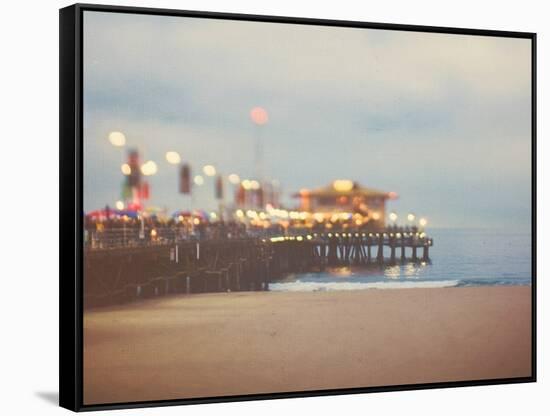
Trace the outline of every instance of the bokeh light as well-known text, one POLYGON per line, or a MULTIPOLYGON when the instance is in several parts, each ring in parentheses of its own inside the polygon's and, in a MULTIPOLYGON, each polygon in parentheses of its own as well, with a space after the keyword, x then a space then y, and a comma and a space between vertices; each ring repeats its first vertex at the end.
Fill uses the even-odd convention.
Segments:
POLYGON ((173 164, 178 164, 181 162, 181 158, 179 154, 177 152, 173 151, 168 151, 165 156, 168 163, 173 164))
POLYGON ((141 170, 142 174, 146 176, 150 176, 156 174, 158 169, 157 170, 157 166, 155 162, 150 160, 146 162, 141 166, 141 170))
POLYGON ((204 174, 211 177, 216 175, 216 170, 214 166, 212 165, 205 165, 203 168, 203 170, 204 174))
POLYGON ((131 174, 131 168, 129 164, 125 163, 121 165, 121 172, 125 175, 127 176, 131 174))
POLYGON ((113 146, 120 147, 124 146, 126 142, 126 140, 125 136, 122 132, 115 131, 111 132, 110 132, 108 137, 110 142, 113 146))
POLYGON ((230 174, 228 177, 229 182, 234 185, 239 184, 240 180, 240 179, 239 175, 235 174, 230 174))
POLYGON ((267 123, 269 119, 267 111, 264 108, 260 107, 254 107, 250 112, 250 116, 252 121, 257 125, 263 125, 267 123))
POLYGON ((346 180, 340 179, 342 180, 335 180, 333 183, 333 187, 336 191, 341 192, 346 192, 352 190, 354 185, 352 180, 346 180))

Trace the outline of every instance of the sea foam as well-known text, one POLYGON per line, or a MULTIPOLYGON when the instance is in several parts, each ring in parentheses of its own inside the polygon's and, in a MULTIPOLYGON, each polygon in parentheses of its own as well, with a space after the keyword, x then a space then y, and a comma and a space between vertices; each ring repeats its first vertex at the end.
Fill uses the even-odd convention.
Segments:
POLYGON ((453 287, 459 285, 459 280, 429 281, 403 281, 397 282, 395 281, 389 282, 305 282, 298 280, 294 282, 276 283, 269 283, 269 291, 290 292, 302 292, 325 291, 338 291, 376 289, 395 289, 418 288, 436 288, 453 287))

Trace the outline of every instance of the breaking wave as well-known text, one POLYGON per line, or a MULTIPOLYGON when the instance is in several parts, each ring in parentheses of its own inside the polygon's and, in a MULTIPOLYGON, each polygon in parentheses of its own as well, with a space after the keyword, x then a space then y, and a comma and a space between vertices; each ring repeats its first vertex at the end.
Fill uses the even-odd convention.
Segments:
POLYGON ((269 283, 269 291, 290 292, 303 292, 326 291, 367 290, 365 289, 395 289, 418 288, 437 288, 454 287, 460 284, 459 280, 423 281, 405 281, 397 282, 395 281, 387 282, 305 282, 298 280, 293 282, 275 283, 269 283))

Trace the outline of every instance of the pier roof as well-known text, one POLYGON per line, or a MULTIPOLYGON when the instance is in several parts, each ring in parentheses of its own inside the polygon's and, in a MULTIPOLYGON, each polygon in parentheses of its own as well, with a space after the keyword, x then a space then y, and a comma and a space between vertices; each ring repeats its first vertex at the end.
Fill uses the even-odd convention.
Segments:
POLYGON ((348 180, 336 180, 326 186, 314 189, 303 189, 293 195, 293 197, 302 197, 306 196, 313 197, 362 196, 369 198, 372 197, 379 197, 387 199, 391 198, 392 200, 398 196, 393 192, 386 192, 376 189, 363 186, 356 182, 348 180))

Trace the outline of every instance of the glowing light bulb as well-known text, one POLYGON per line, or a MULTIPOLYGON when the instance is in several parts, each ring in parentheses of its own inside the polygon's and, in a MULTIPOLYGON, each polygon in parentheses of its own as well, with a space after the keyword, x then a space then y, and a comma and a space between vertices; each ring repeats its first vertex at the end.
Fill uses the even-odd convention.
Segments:
POLYGON ((333 187, 336 191, 341 192, 346 192, 352 190, 354 185, 352 180, 335 180, 333 183, 333 187))
POLYGON ((238 184, 240 181, 240 177, 236 174, 230 174, 228 177, 229 182, 234 185, 238 184))
POLYGON ((179 154, 177 152, 173 151, 168 151, 165 156, 168 163, 173 164, 175 165, 180 163, 181 162, 181 158, 179 154))
POLYGON ((126 141, 125 135, 123 133, 116 131, 112 131, 114 132, 110 132, 108 138, 111 144, 116 147, 121 147, 125 145, 126 141))
POLYGON ((215 176, 216 174, 216 170, 214 166, 212 165, 205 165, 203 168, 203 173, 207 176, 215 176))
POLYGON ((121 165, 121 170, 123 174, 127 176, 131 174, 132 171, 130 165, 126 163, 121 165))
POLYGON ((263 125, 267 123, 269 119, 267 111, 264 108, 260 107, 255 107, 251 109, 250 114, 251 120, 257 125, 263 125))
POLYGON ((150 160, 146 162, 141 166, 141 170, 142 174, 146 176, 150 176, 156 174, 158 169, 157 170, 157 166, 155 162, 150 160))

